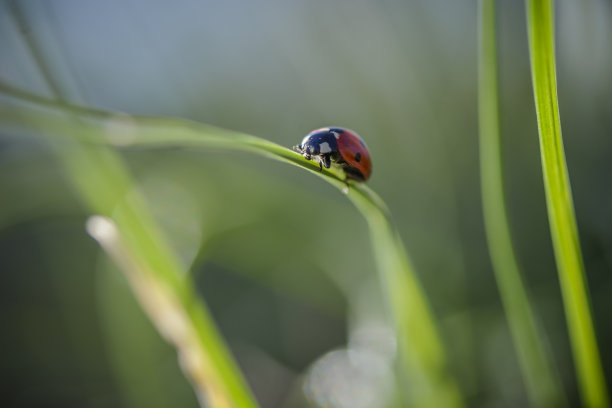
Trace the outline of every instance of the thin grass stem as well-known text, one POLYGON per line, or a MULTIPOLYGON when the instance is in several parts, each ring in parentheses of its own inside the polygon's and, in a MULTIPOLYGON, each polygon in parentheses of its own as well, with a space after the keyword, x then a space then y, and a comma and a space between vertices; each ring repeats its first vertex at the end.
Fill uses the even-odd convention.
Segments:
POLYGON ((481 0, 479 7, 480 12, 479 53, 479 117, 481 189, 485 226, 490 254, 496 279, 517 353, 529 400, 534 407, 558 407, 566 404, 558 376, 551 368, 550 360, 543 343, 539 336, 533 311, 520 272, 512 242, 504 196, 498 91, 495 0, 481 0))
POLYGON ((609 398, 597 344, 595 332, 590 310, 589 297, 572 198, 569 178, 563 145, 557 95, 556 72, 554 42, 554 20, 552 0, 527 0, 527 20, 532 77, 537 118, 544 183, 551 234, 558 271, 568 327, 581 395, 584 405, 590 407, 609 407, 609 398))

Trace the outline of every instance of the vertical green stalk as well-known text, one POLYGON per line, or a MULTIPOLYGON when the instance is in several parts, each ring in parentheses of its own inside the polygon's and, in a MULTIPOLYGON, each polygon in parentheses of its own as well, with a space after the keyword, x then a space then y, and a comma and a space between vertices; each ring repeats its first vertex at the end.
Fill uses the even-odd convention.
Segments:
POLYGON ((551 233, 575 364, 583 403, 590 407, 605 407, 610 406, 592 320, 581 252, 562 140, 557 97, 554 38, 553 5, 551 0, 527 0, 527 17, 532 76, 537 117, 544 182, 551 233))
POLYGON ((529 399, 532 405, 538 407, 555 407, 565 404, 558 378, 552 369, 544 347, 539 337, 535 319, 521 275, 512 242, 504 196, 500 135, 496 35, 495 0, 480 0, 479 65, 479 119, 481 187, 484 217, 487 239, 496 279, 517 352, 529 399))

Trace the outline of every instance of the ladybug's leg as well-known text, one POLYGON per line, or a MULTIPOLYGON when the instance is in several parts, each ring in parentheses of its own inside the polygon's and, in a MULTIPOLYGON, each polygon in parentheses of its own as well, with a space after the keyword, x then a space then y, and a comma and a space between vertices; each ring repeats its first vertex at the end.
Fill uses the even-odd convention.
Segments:
POLYGON ((325 168, 329 169, 331 166, 331 159, 330 155, 323 155, 325 156, 321 156, 321 160, 325 168))
POLYGON ((320 171, 321 173, 322 171, 323 165, 323 161, 321 157, 319 157, 318 160, 320 171))

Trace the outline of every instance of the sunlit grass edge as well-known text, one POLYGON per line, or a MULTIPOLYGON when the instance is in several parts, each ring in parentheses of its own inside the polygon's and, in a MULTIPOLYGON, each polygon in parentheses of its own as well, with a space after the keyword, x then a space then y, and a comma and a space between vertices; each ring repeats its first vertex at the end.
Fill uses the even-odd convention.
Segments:
POLYGON ((563 145, 557 95, 556 72, 554 42, 554 17, 552 0, 526 0, 531 69, 537 118, 544 183, 551 234, 558 271, 568 327, 581 395, 585 406, 594 407, 609 407, 609 398, 598 348, 590 308, 590 303, 572 198, 569 178, 563 145))

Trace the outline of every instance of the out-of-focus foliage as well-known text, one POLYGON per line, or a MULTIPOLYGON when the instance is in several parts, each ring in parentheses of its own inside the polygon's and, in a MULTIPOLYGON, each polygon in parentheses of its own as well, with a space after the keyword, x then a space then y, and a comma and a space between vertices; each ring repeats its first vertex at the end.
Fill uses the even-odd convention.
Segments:
MULTIPOLYGON (((19 31, 5 2, 0 3, 0 80, 36 94, 51 96, 25 43, 27 34, 38 39, 54 76, 74 103, 131 113, 182 117, 254 134, 290 147, 313 128, 328 125, 349 126, 366 139, 375 163, 371 185, 387 202, 432 304, 462 390, 470 406, 526 404, 523 384, 489 261, 482 223, 479 188, 476 110, 476 3, 470 2, 186 1, 174 2, 116 1, 94 2, 21 0, 29 31, 19 31)), ((182 149, 127 149, 121 153, 174 247, 190 270, 263 407, 307 407, 333 398, 337 407, 378 406, 375 398, 394 388, 384 363, 394 351, 368 240, 367 226, 341 193, 298 169, 246 154, 182 149)), ((5 377, 0 394, 5 406, 194 406, 198 403, 180 371, 173 351, 161 340, 136 305, 120 275, 109 266, 83 228, 88 214, 71 191, 54 156, 41 141, 0 124, 0 236, 2 352, 5 377)), ((584 5, 561 0, 557 8, 557 46, 560 108, 568 163, 602 361, 609 379, 612 371, 612 324, 607 315, 612 308, 612 193, 609 176, 612 172, 612 52, 612 6, 601 0, 584 5)), ((578 403, 577 389, 547 224, 529 70, 523 3, 503 0, 499 5, 502 130, 510 223, 524 277, 570 402, 578 403)), ((19 103, 0 94, 2 106, 19 103)))

